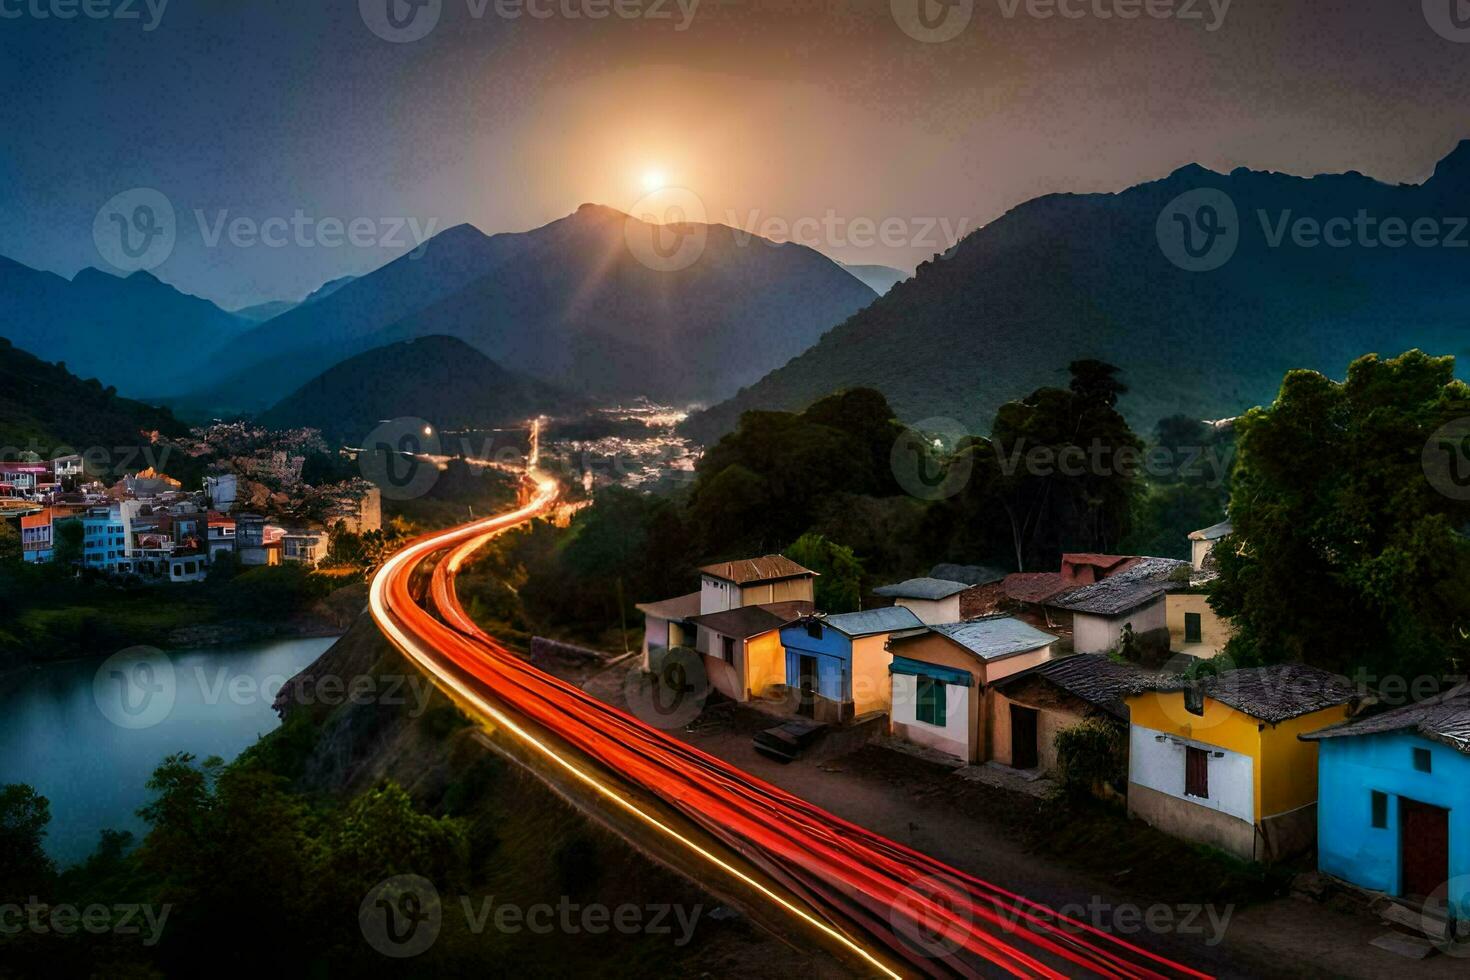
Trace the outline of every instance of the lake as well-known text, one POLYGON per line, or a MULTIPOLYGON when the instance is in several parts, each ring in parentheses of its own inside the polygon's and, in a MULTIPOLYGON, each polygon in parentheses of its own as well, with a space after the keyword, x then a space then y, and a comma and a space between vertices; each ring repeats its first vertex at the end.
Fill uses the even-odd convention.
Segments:
POLYGON ((151 799, 144 783, 168 754, 187 750, 202 759, 214 754, 229 760, 280 723, 271 703, 283 682, 311 663, 335 641, 330 637, 295 639, 245 646, 162 653, 138 647, 102 661, 80 661, 37 667, 0 677, 0 783, 29 783, 50 801, 51 818, 45 848, 62 868, 85 858, 95 849, 101 829, 128 830, 140 839, 146 827, 134 812, 151 799))

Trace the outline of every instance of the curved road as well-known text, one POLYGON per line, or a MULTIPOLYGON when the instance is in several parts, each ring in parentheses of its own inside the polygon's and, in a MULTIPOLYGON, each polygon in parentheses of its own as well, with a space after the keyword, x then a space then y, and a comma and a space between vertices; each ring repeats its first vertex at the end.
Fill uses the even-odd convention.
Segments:
POLYGON ((383 633, 446 693, 539 762, 536 773, 564 795, 588 800, 682 856, 684 865, 717 891, 732 891, 763 905, 861 972, 884 976, 1201 977, 1207 976, 953 868, 822 810, 533 667, 475 626, 454 595, 454 576, 465 560, 494 535, 548 512, 560 493, 557 482, 538 468, 538 428, 533 426, 527 480, 531 500, 515 510, 417 539, 386 561, 370 586, 370 610, 383 633))

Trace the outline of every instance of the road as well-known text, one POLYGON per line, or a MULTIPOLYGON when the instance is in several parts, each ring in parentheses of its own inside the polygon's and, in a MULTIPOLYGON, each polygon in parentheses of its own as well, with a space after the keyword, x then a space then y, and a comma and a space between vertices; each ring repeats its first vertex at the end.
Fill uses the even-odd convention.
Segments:
POLYGON ((513 739, 538 762, 537 773, 563 795, 586 798, 679 853, 713 891, 734 890, 777 914, 861 973, 885 976, 1202 977, 1206 975, 1012 893, 851 823, 697 749, 532 666, 474 625, 454 594, 454 577, 465 561, 494 536, 551 510, 560 492, 557 482, 538 468, 539 428, 533 425, 526 479, 531 499, 512 511, 418 538, 383 563, 370 588, 370 610, 382 632, 440 687, 488 728, 513 739))

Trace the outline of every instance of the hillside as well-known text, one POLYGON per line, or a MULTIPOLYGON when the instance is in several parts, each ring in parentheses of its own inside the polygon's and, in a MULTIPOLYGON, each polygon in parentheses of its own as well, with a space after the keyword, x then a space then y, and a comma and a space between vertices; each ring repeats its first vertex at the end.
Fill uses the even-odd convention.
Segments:
POLYGON ((385 346, 351 357, 316 377, 259 417, 262 424, 273 428, 317 427, 332 440, 355 445, 382 420, 406 417, 423 418, 441 429, 484 428, 520 423, 540 413, 554 414, 584 407, 580 399, 543 382, 506 370, 457 338, 432 336, 385 346))
POLYGON ((156 431, 166 436, 181 435, 185 428, 167 411, 120 397, 94 381, 83 381, 59 365, 48 363, 0 338, 0 442, 5 458, 14 458, 17 451, 33 450, 47 459, 63 450, 81 453, 95 446, 115 455, 149 443, 145 434, 156 431))
POLYGON ((82 269, 72 280, 0 257, 0 329, 17 345, 47 360, 64 362, 69 370, 84 378, 94 377, 130 396, 145 397, 198 384, 205 358, 248 327, 249 321, 226 312, 207 300, 184 294, 146 272, 136 272, 124 278, 91 268, 82 269))
POLYGON ((1205 419, 1230 416, 1271 399, 1289 368, 1311 368, 1339 377, 1353 358, 1369 351, 1393 355, 1412 347, 1464 356, 1470 348, 1466 300, 1470 298, 1470 232, 1452 216, 1470 215, 1470 147, 1464 142, 1420 185, 1387 185, 1357 173, 1307 178, 1239 169, 1222 175, 1191 164, 1165 178, 1114 194, 1052 195, 1029 201, 967 236, 946 256, 931 260, 867 309, 836 327, 809 350, 734 398, 688 420, 687 432, 707 441, 732 428, 744 409, 797 409, 836 389, 868 385, 884 392, 905 421, 940 416, 960 419, 976 431, 987 431, 998 406, 1044 385, 1063 384, 1069 360, 1097 357, 1120 366, 1131 391, 1121 405, 1137 427, 1178 412, 1205 419), (1173 217, 1160 215, 1180 194, 1201 189, 1224 192, 1238 213, 1238 246, 1230 259, 1211 271, 1187 271, 1168 260, 1161 246, 1173 217), (1426 218, 1441 230, 1442 247, 1386 246, 1370 231, 1338 248, 1294 231, 1301 217, 1345 227, 1362 211, 1376 222, 1397 217, 1407 228, 1426 218))
POLYGON ((908 278, 907 274, 898 269, 881 265, 840 263, 843 268, 872 289, 880 296, 885 294, 896 284, 908 278))
POLYGON ((396 341, 437 334, 457 336, 494 360, 567 388, 609 398, 643 396, 676 403, 727 396, 808 347, 824 330, 870 303, 876 294, 823 255, 800 245, 778 245, 719 225, 697 226, 705 236, 704 253, 689 267, 672 272, 643 265, 628 244, 628 235, 653 233, 650 227, 613 209, 585 204, 577 212, 532 231, 486 236, 467 224, 448 229, 427 242, 420 256, 406 256, 353 281, 317 303, 303 305, 254 328, 210 361, 210 374, 227 380, 190 394, 184 401, 237 410, 258 409, 346 356, 396 341))

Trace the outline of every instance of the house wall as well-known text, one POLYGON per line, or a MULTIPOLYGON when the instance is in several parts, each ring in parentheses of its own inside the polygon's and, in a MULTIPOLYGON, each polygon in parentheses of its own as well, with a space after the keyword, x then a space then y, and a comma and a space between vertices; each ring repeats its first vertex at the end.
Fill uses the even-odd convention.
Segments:
MULTIPOLYGON (((972 696, 966 699, 966 725, 968 746, 964 756, 971 763, 985 760, 986 742, 985 705, 984 686, 986 682, 986 666, 982 661, 950 640, 936 633, 926 632, 890 645, 889 656, 897 655, 912 660, 942 666, 969 673, 973 680, 972 696)), ((909 738, 909 727, 899 721, 899 695, 898 678, 894 677, 893 733, 896 737, 909 738)), ((912 702, 906 708, 905 717, 912 719, 915 713, 912 702)), ((920 744, 928 744, 920 739, 925 735, 921 730, 919 739, 911 739, 920 744)), ((909 690, 905 693, 911 700, 917 691, 909 690)))
POLYGON ((889 634, 885 633, 857 638, 852 641, 851 692, 855 713, 859 715, 874 711, 889 711, 892 701, 891 676, 888 669, 893 656, 885 649, 889 634))
POLYGON ((1073 612, 1072 622, 1074 653, 1105 653, 1118 647, 1122 630, 1125 625, 1131 623, 1135 634, 1141 634, 1152 630, 1165 628, 1167 624, 1165 600, 1162 595, 1153 601, 1120 616, 1106 617, 1080 612, 1073 612))
POLYGON ((971 749, 972 702, 978 701, 975 689, 957 684, 945 684, 946 722, 945 726, 936 726, 917 720, 917 677, 905 674, 893 674, 892 681, 891 729, 894 735, 910 742, 946 753, 967 762, 977 761, 971 749))
POLYGON ((742 643, 736 639, 732 653, 734 661, 725 661, 723 653, 725 636, 706 627, 697 627, 694 648, 701 654, 707 677, 713 688, 733 700, 742 701, 746 699, 745 687, 741 679, 742 643))
POLYGON ((1317 802, 1319 748, 1317 742, 1302 741, 1298 736, 1303 733, 1315 731, 1347 719, 1350 713, 1347 704, 1310 714, 1275 725, 1267 725, 1261 729, 1260 778, 1258 788, 1260 803, 1258 818, 1267 819, 1312 805, 1317 802))
POLYGON ((745 606, 796 600, 814 601, 813 579, 810 575, 766 583, 755 583, 742 587, 728 581, 707 575, 701 575, 700 614, 705 615, 712 613, 745 606))
POLYGON ((762 697, 771 686, 786 684, 785 654, 778 629, 765 633, 748 639, 745 644, 745 681, 747 697, 762 697))
POLYGON ((988 693, 989 702, 986 713, 990 719, 990 759, 1006 766, 1013 765, 1010 706, 1015 703, 1022 707, 1033 707, 1038 713, 1038 765, 1044 772, 1055 769, 1057 758, 1055 742, 1057 734, 1082 722, 1084 715, 1056 707, 1042 708, 1014 700, 992 689, 988 693))
POLYGON ((1442 744, 1401 732, 1327 739, 1318 742, 1320 804, 1317 810, 1319 869, 1366 888, 1397 895, 1402 893, 1402 851, 1399 799, 1408 799, 1450 810, 1449 900, 1464 910, 1470 902, 1470 757, 1442 744), (1371 794, 1375 790, 1388 794, 1387 827, 1372 827, 1371 794), (1418 772, 1412 765, 1413 748, 1430 750, 1432 773, 1418 772))
POLYGON ((1188 654, 1208 660, 1218 655, 1234 633, 1233 626, 1229 620, 1216 614, 1209 606, 1206 595, 1197 593, 1171 593, 1165 597, 1166 620, 1170 635, 1170 649, 1175 652, 1188 654), (1201 617, 1201 642, 1188 644, 1185 639, 1185 613, 1198 613, 1201 617))
POLYGON ((839 702, 851 700, 850 678, 851 646, 848 638, 838 631, 824 626, 819 637, 808 636, 805 624, 799 623, 782 628, 780 632, 781 642, 785 652, 786 685, 797 691, 800 685, 800 656, 807 655, 816 658, 817 674, 817 694, 831 701, 839 702))
POLYGON ((936 601, 923 599, 903 598, 896 599, 894 604, 909 609, 925 624, 934 624, 955 623, 961 621, 961 595, 958 593, 945 599, 936 601))
POLYGON ((1142 786, 1198 807, 1214 810, 1243 821, 1252 827, 1256 819, 1255 776, 1255 758, 1249 754, 1223 748, 1204 741, 1181 738, 1175 734, 1135 725, 1130 726, 1130 784, 1142 786), (1211 752, 1208 762, 1208 799, 1203 799, 1185 795, 1186 750, 1189 746, 1211 752))
POLYGON ((1213 548, 1214 541, 1191 539, 1191 560, 1194 570, 1201 570, 1205 559, 1213 548))
POLYGON ((642 652, 644 669, 651 669, 650 652, 651 648, 662 648, 666 649, 670 646, 669 641, 669 621, 652 615, 645 614, 645 631, 642 652))

